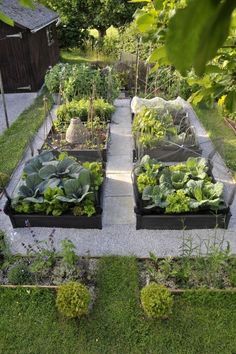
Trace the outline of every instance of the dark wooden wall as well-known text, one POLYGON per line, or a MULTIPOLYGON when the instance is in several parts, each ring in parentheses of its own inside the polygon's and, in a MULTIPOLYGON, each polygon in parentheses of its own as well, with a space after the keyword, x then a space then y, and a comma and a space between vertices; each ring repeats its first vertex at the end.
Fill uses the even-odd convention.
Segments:
MULTIPOLYGON (((0 66, 2 74, 3 80, 4 90, 7 92, 22 92, 18 88, 23 86, 27 86, 31 84, 32 70, 29 59, 30 57, 26 30, 23 34, 23 39, 15 38, 9 38, 0 40, 0 66)), ((0 38, 3 38, 7 35, 18 33, 24 31, 23 29, 6 25, 2 22, 0 22, 0 38)))
POLYGON ((23 32, 23 39, 15 38, 9 38, 0 40, 0 66, 2 73, 5 92, 33 92, 39 90, 43 83, 45 74, 49 66, 55 65, 59 59, 59 49, 56 34, 56 29, 55 24, 51 25, 53 32, 54 43, 49 46, 47 37, 46 28, 44 28, 36 33, 32 33, 28 30, 16 26, 14 27, 9 26, 0 21, 0 39, 9 34, 14 34, 19 32, 23 32), (31 89, 19 89, 22 87, 26 87, 31 85, 31 89))
POLYGON ((54 65, 58 62, 59 58, 59 48, 57 39, 56 34, 56 29, 55 24, 52 25, 54 43, 49 46, 47 37, 46 28, 43 29, 33 34, 29 32, 28 35, 28 39, 30 54, 30 64, 33 69, 33 91, 38 90, 42 85, 44 81, 44 77, 46 72, 49 67, 54 65))

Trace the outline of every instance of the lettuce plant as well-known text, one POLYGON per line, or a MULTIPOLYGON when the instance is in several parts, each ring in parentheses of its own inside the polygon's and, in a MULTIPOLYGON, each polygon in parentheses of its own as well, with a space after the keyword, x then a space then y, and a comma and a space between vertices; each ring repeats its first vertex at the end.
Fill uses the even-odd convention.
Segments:
POLYGON ((168 213, 172 214, 175 213, 182 213, 190 211, 190 198, 186 195, 185 191, 180 189, 175 192, 171 194, 168 194, 166 200, 166 204, 167 204, 165 212, 168 213))

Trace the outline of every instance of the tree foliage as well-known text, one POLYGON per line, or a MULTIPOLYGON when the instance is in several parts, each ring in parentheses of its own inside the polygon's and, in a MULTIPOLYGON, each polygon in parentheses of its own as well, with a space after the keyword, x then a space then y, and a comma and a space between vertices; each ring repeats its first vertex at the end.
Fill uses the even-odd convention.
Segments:
POLYGON ((135 22, 138 29, 145 39, 151 40, 155 48, 149 58, 149 62, 156 63, 154 70, 163 65, 172 65, 183 75, 189 78, 188 82, 192 85, 198 85, 199 88, 191 97, 192 102, 196 104, 202 101, 212 102, 219 99, 225 110, 230 115, 235 111, 236 103, 236 91, 235 63, 236 52, 235 48, 236 16, 235 10, 236 6, 236 0, 182 0, 178 1, 174 0, 145 0, 145 6, 140 10, 136 11, 135 18, 135 22))
POLYGON ((88 37, 89 36, 88 29, 93 28, 97 29, 102 37, 106 34, 106 30, 112 25, 116 27, 123 26, 127 23, 131 22, 133 14, 137 7, 142 5, 131 4, 126 0, 70 0, 40 0, 44 5, 59 13, 61 20, 61 24, 59 27, 59 34, 61 46, 66 47, 70 47, 81 46, 88 37))
POLYGON ((136 9, 142 5, 136 4, 132 4, 127 0, 88 0, 87 3, 88 10, 90 17, 90 27, 96 28, 99 32, 101 36, 104 36, 108 28, 113 25, 115 27, 120 27, 125 25, 133 20, 133 15, 136 9))

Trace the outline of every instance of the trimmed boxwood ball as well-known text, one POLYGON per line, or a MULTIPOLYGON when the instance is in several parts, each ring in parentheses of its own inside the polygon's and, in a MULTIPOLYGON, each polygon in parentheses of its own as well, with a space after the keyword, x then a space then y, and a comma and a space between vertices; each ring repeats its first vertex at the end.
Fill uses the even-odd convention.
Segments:
POLYGON ((164 319, 168 318, 172 311, 173 303, 173 298, 169 290, 165 287, 156 283, 153 282, 148 285, 145 286, 141 291, 141 303, 144 310, 148 317, 164 319))
POLYGON ((77 282, 69 282, 60 286, 57 293, 56 304, 58 309, 61 313, 67 317, 72 318, 80 317, 84 315, 88 314, 89 306, 91 300, 91 296, 88 289, 82 284, 77 282))

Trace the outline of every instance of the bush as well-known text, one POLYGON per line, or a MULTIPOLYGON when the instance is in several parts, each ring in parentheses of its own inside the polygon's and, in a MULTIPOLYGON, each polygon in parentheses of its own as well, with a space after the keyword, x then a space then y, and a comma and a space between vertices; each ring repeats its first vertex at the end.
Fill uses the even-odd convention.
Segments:
POLYGON ((91 298, 90 294, 88 290, 85 286, 80 283, 76 282, 68 282, 68 283, 61 285, 58 290, 57 295, 56 304, 58 309, 61 313, 67 317, 72 318, 79 317, 88 313, 91 298))
POLYGON ((33 280, 33 276, 31 272, 29 270, 29 266, 26 264, 22 262, 15 264, 9 269, 8 274, 8 280, 10 284, 19 285, 27 284, 31 284, 33 280))
POLYGON ((144 287, 141 291, 141 303, 144 310, 148 317, 166 319, 171 314, 173 305, 173 298, 169 290, 165 287, 156 283, 150 283, 150 284, 144 287))
MULTIPOLYGON (((55 126, 59 129, 63 129, 67 128, 70 122, 71 118, 80 118, 81 121, 87 121, 89 110, 89 99, 82 99, 78 101, 77 100, 73 100, 60 106, 57 111, 57 119, 55 122, 55 126)), ((110 119, 112 114, 114 111, 114 107, 110 104, 102 99, 94 100, 93 107, 94 111, 94 115, 100 118, 101 120, 106 121, 110 119)))
POLYGON ((60 86, 63 82, 64 80, 68 78, 69 75, 71 70, 71 66, 68 64, 64 64, 61 63, 57 64, 52 68, 48 70, 45 76, 45 84, 50 93, 59 93, 60 91, 60 86))
POLYGON ((96 97, 107 99, 110 103, 118 96, 120 89, 120 82, 117 75, 112 72, 111 68, 107 68, 100 70, 84 64, 64 64, 58 63, 46 73, 45 80, 46 86, 51 93, 56 93, 61 92, 63 97, 66 101, 70 101, 75 98, 79 99, 82 98, 87 98, 92 95, 93 87, 94 85, 95 91, 94 93, 96 97))
POLYGON ((83 64, 79 65, 73 65, 70 77, 65 81, 64 85, 63 98, 68 101, 70 101, 74 98, 87 98, 92 95, 93 85, 95 89, 95 96, 97 97, 107 99, 110 103, 118 96, 120 88, 120 83, 117 77, 117 75, 112 73, 109 68, 101 69, 103 70, 93 68, 83 64))

